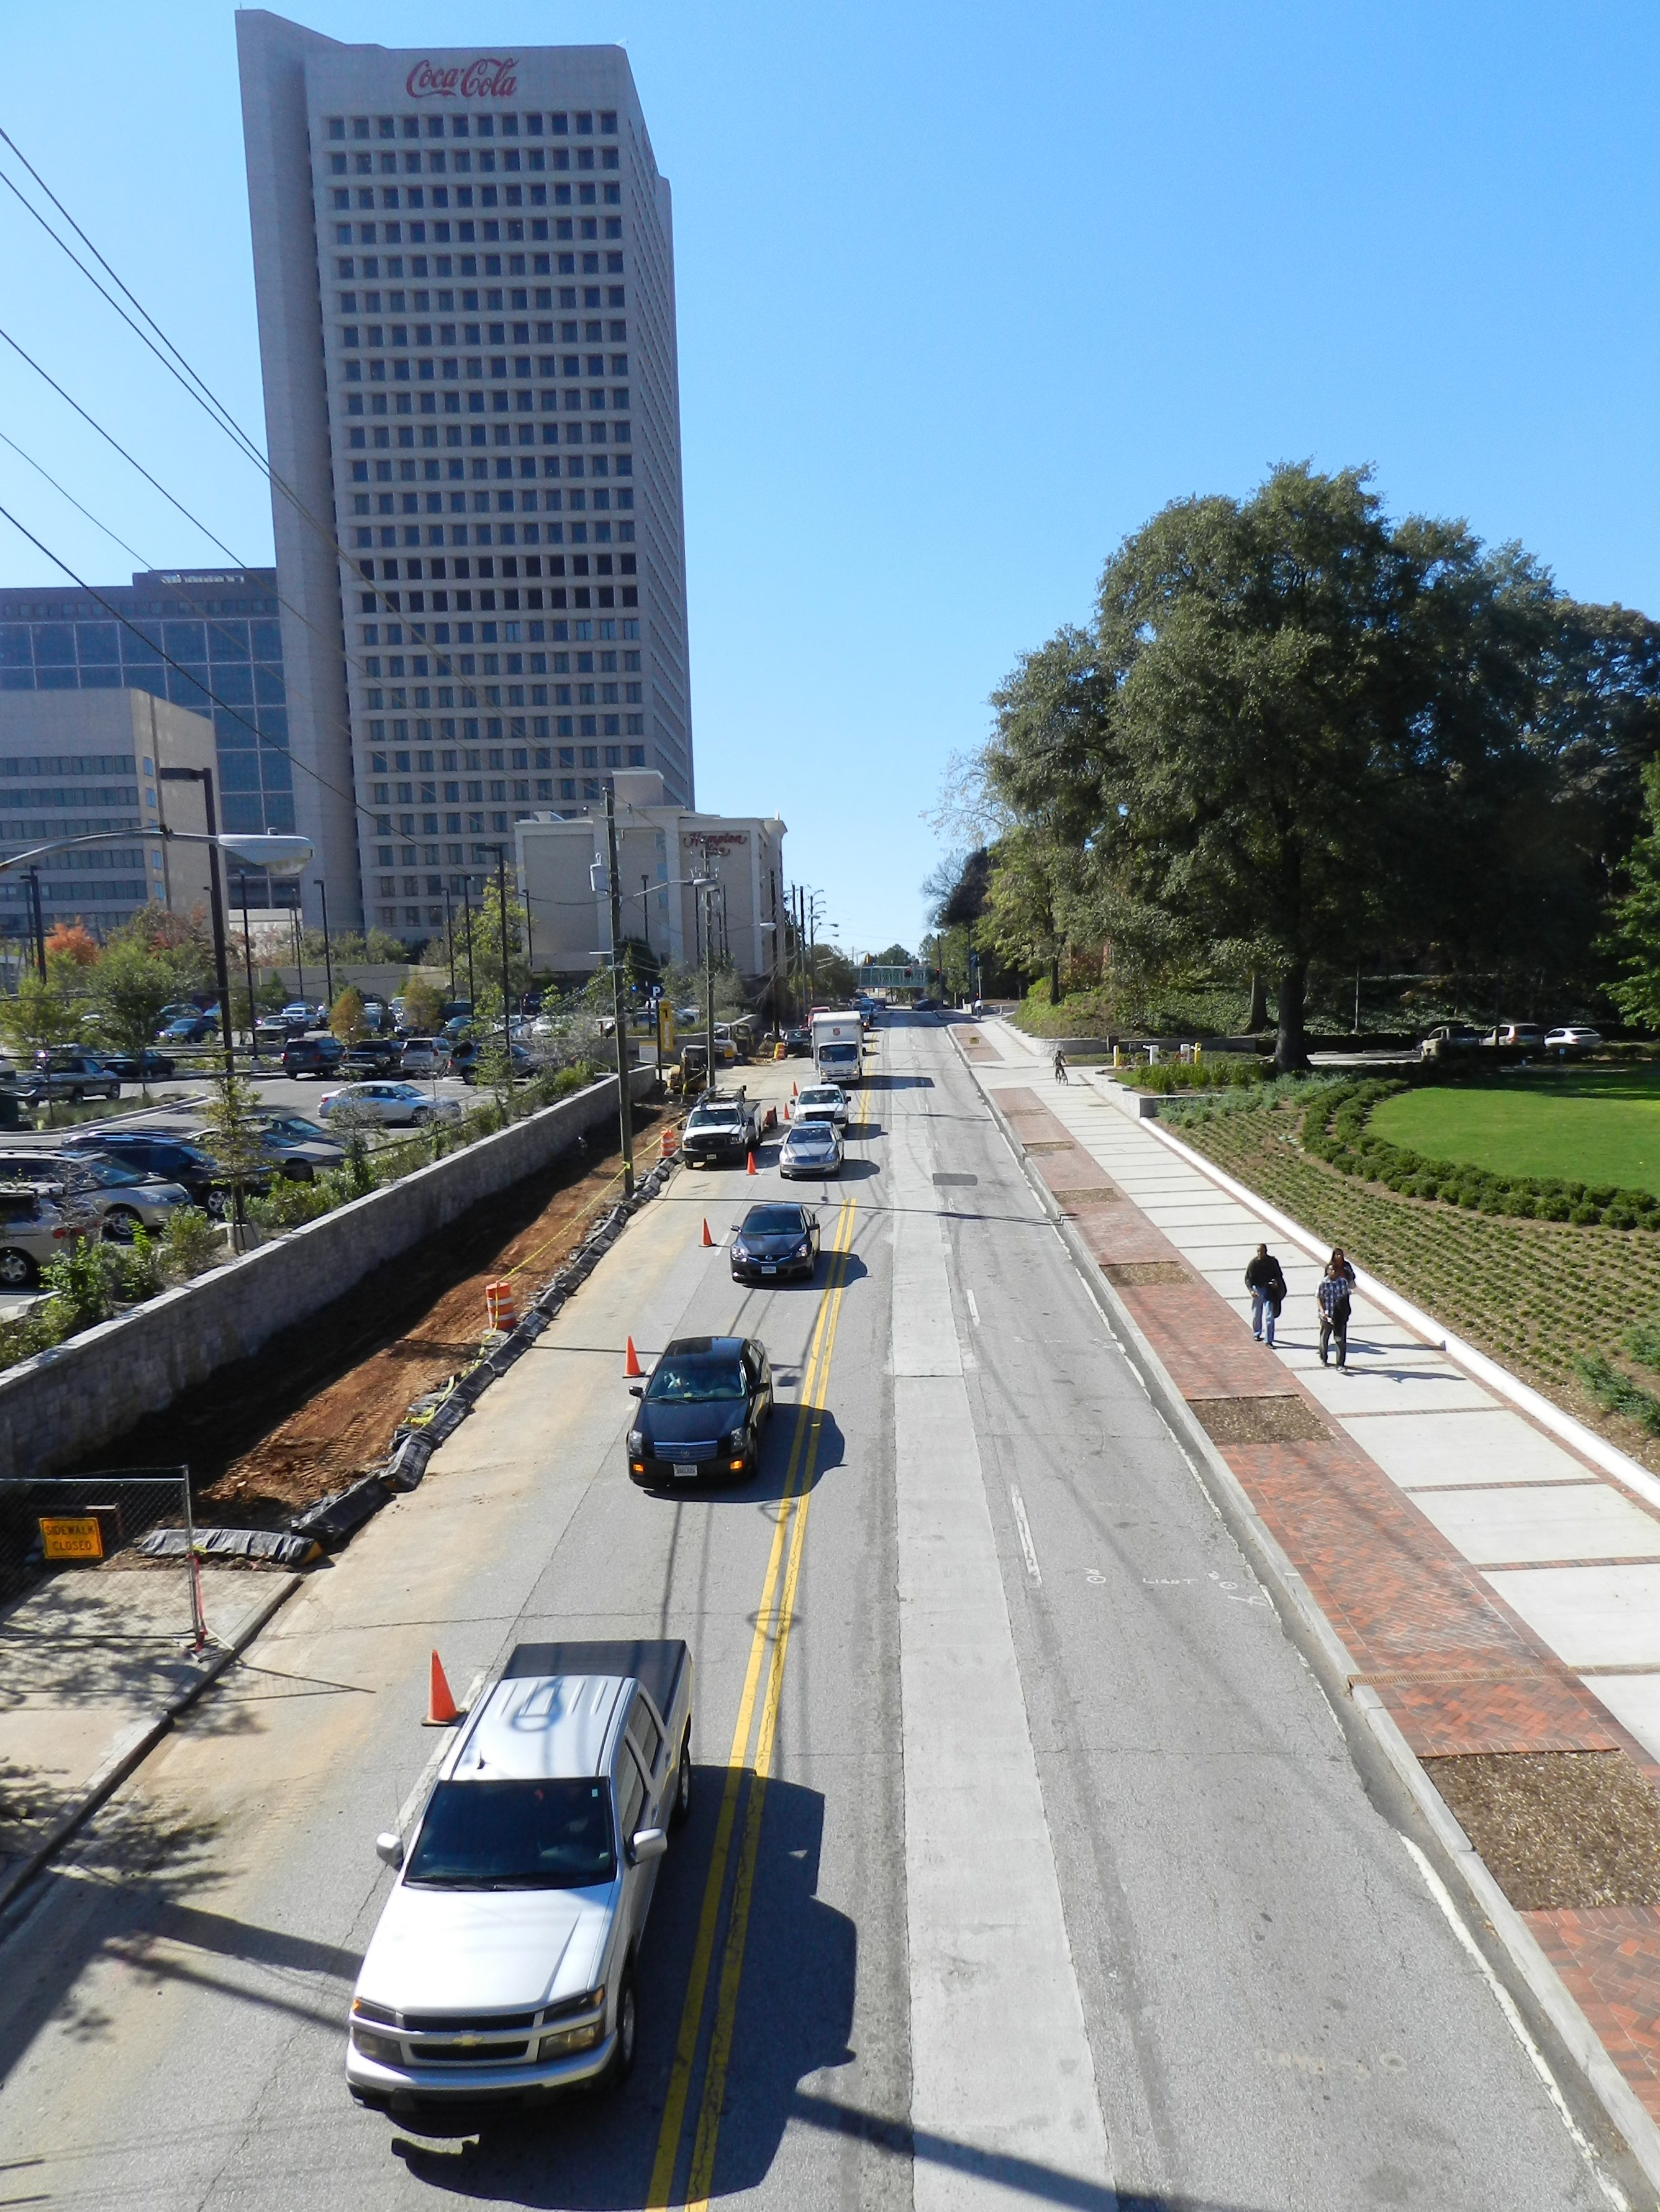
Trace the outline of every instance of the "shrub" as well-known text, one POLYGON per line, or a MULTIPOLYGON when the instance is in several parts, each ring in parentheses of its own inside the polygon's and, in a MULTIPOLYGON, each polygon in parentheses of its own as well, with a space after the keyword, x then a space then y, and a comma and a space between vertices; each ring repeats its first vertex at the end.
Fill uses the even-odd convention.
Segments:
POLYGON ((1631 1380, 1599 1353, 1578 1358, 1575 1363, 1579 1376, 1594 1399, 1605 1411, 1619 1413, 1637 1422, 1649 1436, 1660 1436, 1660 1399, 1631 1380))
POLYGON ((179 1208, 169 1219, 164 1240, 164 1264, 167 1273, 176 1281, 187 1280, 219 1263, 222 1255, 217 1226, 205 1212, 193 1206, 179 1208))

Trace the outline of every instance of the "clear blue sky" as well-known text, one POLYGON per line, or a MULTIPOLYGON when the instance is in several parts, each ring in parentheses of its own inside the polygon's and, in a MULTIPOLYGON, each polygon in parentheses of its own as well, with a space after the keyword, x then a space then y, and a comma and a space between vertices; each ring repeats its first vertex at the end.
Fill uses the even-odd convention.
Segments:
MULTIPOLYGON (((1166 501, 1197 490, 1246 491, 1276 459, 1373 463, 1390 507, 1464 515, 1487 539, 1521 538, 1573 593, 1660 610, 1655 417, 1658 10, 1651 5, 1123 6, 687 7, 649 0, 403 6, 323 0, 293 13, 326 34, 403 45, 623 40, 676 207, 694 724, 700 801, 732 811, 782 811, 792 873, 825 887, 845 946, 916 940, 936 841, 924 823, 948 755, 983 736, 988 693, 1021 650, 1087 611, 1114 544, 1166 501)), ((66 0, 49 9, 9 9, 3 121, 135 289, 242 420, 263 430, 231 9, 220 4, 66 0)), ((244 559, 269 560, 271 522, 263 484, 158 374, 11 202, 0 211, 4 322, 244 559)), ((9 360, 0 363, 0 425, 159 565, 222 558, 9 360)), ((0 446, 0 496, 89 577, 121 580, 131 564, 0 446)), ((46 581, 55 572, 0 522, 0 582, 46 581)))

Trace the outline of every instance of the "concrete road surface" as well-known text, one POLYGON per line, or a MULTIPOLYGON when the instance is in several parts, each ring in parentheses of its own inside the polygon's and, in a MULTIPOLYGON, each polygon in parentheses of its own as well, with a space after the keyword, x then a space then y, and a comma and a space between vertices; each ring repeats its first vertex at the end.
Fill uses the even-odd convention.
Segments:
POLYGON ((683 1171, 403 1499, 289 1605, 233 1677, 133 1778, 0 1944, 0 2199, 52 2205, 324 2208, 492 2203, 610 2209, 735 2199, 772 2208, 1065 2206, 1324 2212, 1369 2205, 1548 2212, 1621 2201, 1573 2130, 1608 2136, 1572 2080, 1522 2046, 1378 1775, 1360 1776, 1333 1711, 1110 1336, 940 1027, 900 1022, 882 1031, 840 1185, 794 1187, 821 1210, 826 1255, 815 1286, 740 1290, 718 1248, 750 1199, 779 1191, 770 1145, 759 1176, 683 1171), (698 1663, 694 1815, 665 1862, 642 1966, 640 2063, 621 2095, 433 2126, 355 2110, 342 2078, 346 2003, 388 1885, 372 1838, 421 1801, 427 1653, 438 1646, 458 1695, 521 1637, 684 1634, 698 1663), (622 1347, 719 1328, 763 1336, 788 1400, 754 1486, 650 1497, 625 1479, 622 1347))

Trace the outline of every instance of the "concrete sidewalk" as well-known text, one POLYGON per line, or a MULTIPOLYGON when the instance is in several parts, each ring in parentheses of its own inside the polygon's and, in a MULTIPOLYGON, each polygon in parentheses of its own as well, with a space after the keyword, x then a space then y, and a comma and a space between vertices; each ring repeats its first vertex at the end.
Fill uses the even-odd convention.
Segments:
MULTIPOLYGON (((1354 1658, 1350 1689, 1377 1696, 1421 1759, 1498 1752, 1625 1751, 1660 1789, 1660 1517, 1644 1469, 1627 1486, 1519 1412, 1440 1348, 1363 1297, 1354 1302, 1347 1374, 1318 1363, 1316 1260, 1108 1093, 1111 1073, 1074 1070, 1067 1084, 1052 1081, 1048 1050, 999 1020, 965 1036, 965 1056, 1180 1391, 1354 1658), (1273 1352, 1252 1340, 1243 1271, 1260 1241, 1280 1257, 1289 1290, 1273 1352)), ((1651 2114, 1660 2118, 1660 1907, 1524 1912, 1524 1918, 1651 2114)))
POLYGON ((183 1562, 170 1565, 60 1569, 0 1613, 0 1905, 17 1887, 38 1857, 94 1805, 217 1675, 299 1583, 294 1573, 202 1567, 201 1584, 209 1642, 200 1658, 192 1654, 191 1601, 183 1562))

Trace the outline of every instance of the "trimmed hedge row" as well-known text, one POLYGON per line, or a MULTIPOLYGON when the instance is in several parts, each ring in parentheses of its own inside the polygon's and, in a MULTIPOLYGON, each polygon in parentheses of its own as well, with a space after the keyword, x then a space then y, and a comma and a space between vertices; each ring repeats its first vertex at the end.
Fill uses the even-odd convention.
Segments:
POLYGON ((1452 1204, 1487 1214, 1660 1231, 1660 1198, 1651 1193, 1563 1179, 1501 1175, 1470 1164, 1431 1159, 1371 1133, 1366 1124, 1381 1099, 1412 1086, 1398 1079, 1372 1079, 1324 1089, 1305 1112, 1300 1135, 1303 1150, 1345 1174, 1380 1183, 1402 1194, 1452 1204))

